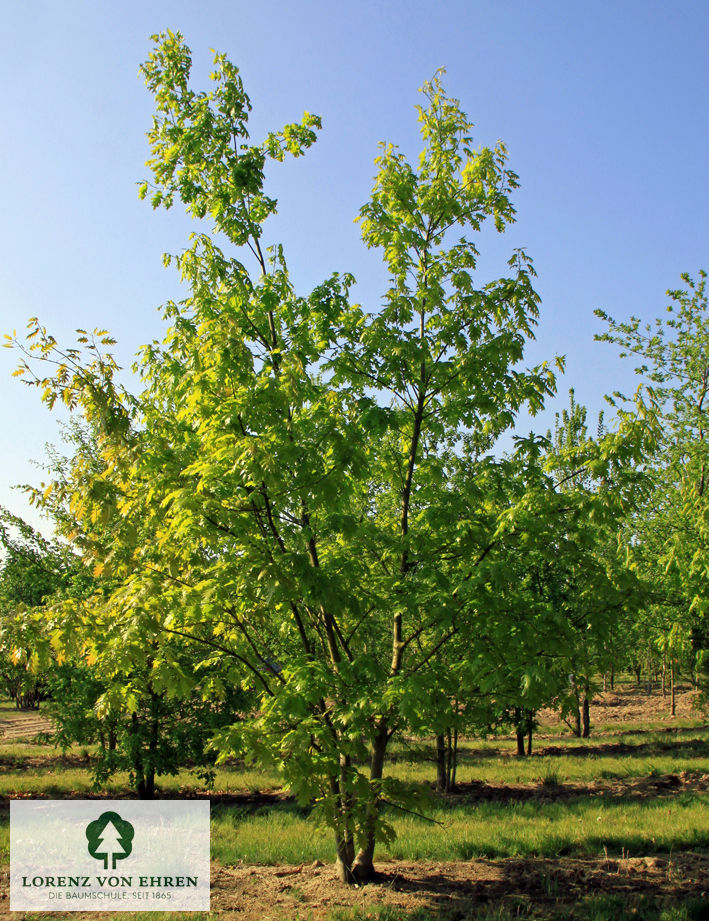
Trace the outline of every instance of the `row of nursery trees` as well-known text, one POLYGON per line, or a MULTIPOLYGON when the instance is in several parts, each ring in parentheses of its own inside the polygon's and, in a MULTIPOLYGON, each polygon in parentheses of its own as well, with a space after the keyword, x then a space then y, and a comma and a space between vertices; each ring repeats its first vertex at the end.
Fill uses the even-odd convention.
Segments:
POLYGON ((127 767, 141 796, 153 796, 156 777, 188 762, 209 776, 216 758, 243 757, 276 764, 299 802, 315 804, 333 831, 337 864, 345 883, 370 879, 376 843, 392 835, 385 806, 410 806, 418 791, 385 773, 391 741, 405 733, 437 736, 439 786, 451 788, 458 733, 512 725, 522 751, 541 706, 559 706, 581 733, 588 730, 588 701, 598 676, 643 658, 694 671, 704 645, 707 519, 705 445, 709 349, 705 276, 672 294, 672 314, 651 329, 607 319, 606 338, 637 358, 648 387, 617 407, 612 425, 588 435, 585 410, 573 401, 547 436, 514 437, 507 452, 494 449, 524 408, 535 414, 556 391, 555 367, 522 365, 539 312, 530 259, 517 250, 504 277, 481 284, 475 238, 488 221, 500 232, 515 217, 510 195, 517 185, 503 145, 473 150, 469 121, 437 77, 423 86, 419 120, 424 150, 413 164, 393 145, 382 146, 373 194, 358 216, 364 243, 382 253, 390 280, 380 304, 358 305, 350 298, 351 275, 331 274, 306 295, 295 293, 281 246, 264 246, 263 226, 277 206, 263 186, 267 163, 306 153, 321 123, 311 114, 253 144, 246 129, 250 103, 235 66, 218 54, 210 93, 190 88, 190 53, 179 34, 167 32, 156 41, 143 71, 157 108, 150 133, 152 178, 139 191, 156 207, 182 202, 199 227, 175 262, 188 295, 163 307, 166 335, 141 349, 131 390, 120 384, 107 332, 80 333, 76 347, 62 347, 36 319, 26 340, 7 343, 24 353, 19 371, 51 408, 59 400, 73 413, 65 453, 51 456, 46 483, 32 495, 54 524, 56 539, 47 541, 7 514, 2 519, 1 637, 5 677, 24 704, 33 695, 46 694, 61 742, 97 743, 96 781, 127 767))

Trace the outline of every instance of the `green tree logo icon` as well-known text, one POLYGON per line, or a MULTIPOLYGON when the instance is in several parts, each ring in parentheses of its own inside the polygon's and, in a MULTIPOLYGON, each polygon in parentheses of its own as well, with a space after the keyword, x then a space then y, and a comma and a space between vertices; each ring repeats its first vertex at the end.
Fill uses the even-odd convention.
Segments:
POLYGON ((90 855, 98 860, 102 859, 104 869, 116 869, 116 861, 121 860, 129 856, 132 850, 132 842, 134 835, 134 829, 131 823, 121 818, 119 814, 108 810, 88 825, 85 832, 88 842, 88 850, 90 855))

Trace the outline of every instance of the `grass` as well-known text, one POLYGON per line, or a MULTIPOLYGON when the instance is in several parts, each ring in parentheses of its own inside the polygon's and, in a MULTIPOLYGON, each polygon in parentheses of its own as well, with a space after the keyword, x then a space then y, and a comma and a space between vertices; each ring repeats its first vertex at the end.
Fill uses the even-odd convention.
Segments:
MULTIPOLYGON (((120 921, 216 921, 221 916, 212 912, 152 912, 120 912, 120 921)), ((19 921, 52 921, 56 921, 57 913, 33 913, 29 915, 23 914, 19 916, 19 921)), ((113 916, 105 911, 102 916, 109 918, 113 916)))
MULTIPOLYGON (((59 752, 50 742, 20 741, 0 745, 0 796, 23 796, 32 795, 53 798, 62 798, 74 795, 95 795, 92 777, 86 747, 74 746, 66 753, 59 752)), ((241 765, 227 765, 216 769, 214 789, 227 794, 235 794, 280 789, 280 783, 277 773, 266 769, 245 767, 241 765)), ((164 795, 177 797, 207 792, 203 783, 191 771, 183 770, 176 775, 159 777, 159 787, 164 795)), ((101 790, 104 797, 120 797, 132 795, 127 773, 118 773, 111 778, 101 790)))
MULTIPOLYGON (((523 900, 512 906, 502 905, 492 908, 485 906, 463 916, 454 908, 449 911, 439 908, 432 910, 421 908, 409 910, 389 905, 334 909, 326 914, 326 921, 517 921, 521 918, 535 919, 535 921, 709 921, 709 908, 704 900, 689 900, 681 905, 668 905, 649 897, 608 895, 592 897, 576 905, 570 910, 568 905, 558 909, 553 906, 546 906, 541 911, 523 900)), ((121 913, 121 917, 127 921, 217 921, 220 916, 216 913, 184 913, 143 912, 139 913, 121 913)), ((282 921, 309 921, 311 914, 305 907, 302 913, 281 916, 282 921)), ((52 921, 55 915, 33 914, 32 921, 52 921)))
MULTIPOLYGON (((336 909, 326 914, 326 921, 518 921, 522 918, 534 919, 534 921, 707 921, 709 917, 706 902, 693 900, 681 905, 662 905, 647 899, 635 898, 622 899, 615 896, 594 898, 574 907, 570 915, 568 905, 559 911, 549 908, 541 913, 525 903, 512 908, 501 906, 494 908, 481 907, 479 911, 463 916, 456 911, 442 912, 437 909, 433 912, 425 909, 408 910, 387 906, 368 908, 336 909)), ((217 921, 221 916, 216 913, 175 913, 152 912, 148 913, 121 913, 121 918, 127 921, 217 921)), ((281 916, 281 921, 310 921, 312 916, 305 908, 302 914, 281 916)), ((32 914, 32 921, 53 921, 56 915, 46 914, 32 914)))
MULTIPOLYGON (((507 737, 465 740, 460 748, 458 774, 461 796, 432 797, 426 818, 391 809, 387 816, 397 833, 396 841, 378 848, 377 859, 448 861, 469 859, 645 856, 691 850, 709 850, 709 794, 704 787, 652 786, 652 778, 687 772, 693 779, 709 772, 709 725, 689 719, 594 727, 592 739, 580 740, 563 734, 565 728, 547 727, 534 738, 537 751, 531 758, 516 759, 514 739, 507 737), (479 797, 482 783, 487 786, 486 796, 479 797)), ((220 864, 309 864, 318 859, 328 864, 333 858, 332 832, 314 822, 308 811, 286 800, 263 804, 253 800, 242 804, 217 801, 212 806, 212 858, 220 864)), ((544 907, 522 894, 514 904, 507 901, 480 908, 463 916, 442 904, 412 912, 389 906, 333 910, 326 921, 495 921, 524 917, 547 921, 709 921, 707 902, 663 903, 660 898, 629 894, 590 897, 572 906, 561 906, 564 894, 553 890, 558 881, 551 877, 544 907)), ((89 763, 91 752, 77 746, 63 754, 42 738, 0 744, 0 796, 64 797, 95 795, 89 763)), ((232 764, 217 769, 214 791, 236 796, 279 789, 277 773, 232 764)), ((400 742, 394 749, 390 772, 403 780, 432 782, 435 772, 433 744, 400 742)), ((175 777, 159 778, 160 794, 172 798, 206 793, 196 776, 185 770, 175 777)), ((187 919, 202 921, 218 917, 213 913, 184 914, 147 912, 123 915, 134 920, 187 919)), ((0 808, 0 863, 7 865, 9 858, 9 810, 0 808)), ((132 796, 126 775, 116 775, 101 794, 108 797, 132 796)), ((283 921, 310 921, 306 903, 301 914, 284 916, 283 921)), ((1 706, 0 718, 9 718, 1 706)))
MULTIPOLYGON (((624 779, 645 777, 652 773, 678 773, 684 771, 709 772, 709 727, 699 726, 673 728, 671 732, 651 724, 646 732, 635 729, 608 737, 597 732, 588 740, 571 738, 538 741, 540 748, 551 748, 559 754, 536 754, 529 758, 516 758, 513 743, 508 740, 476 740, 460 746, 457 779, 460 784, 479 781, 494 785, 532 783, 548 773, 554 774, 559 782, 586 784, 597 779, 624 779)), ((424 781, 433 779, 433 749, 418 745, 407 751, 399 746, 391 773, 407 781, 424 781)))
MULTIPOLYGON (((379 859, 451 861, 476 858, 586 856, 646 855, 686 849, 709 848, 709 794, 680 793, 670 798, 636 801, 621 799, 601 802, 589 797, 569 802, 519 802, 437 807, 428 813, 429 820, 391 811, 388 817, 397 833, 396 841, 378 848, 379 859)), ((279 804, 248 814, 230 807, 216 807, 212 819, 212 855, 222 863, 298 864, 332 859, 332 832, 311 822, 304 811, 291 804, 279 804)))
MULTIPOLYGON (((428 820, 391 811, 388 817, 397 833, 396 841, 378 848, 379 859, 430 860, 467 860, 475 858, 528 857, 645 855, 687 849, 709 848, 709 794, 680 793, 675 796, 636 801, 620 798, 607 803, 583 797, 570 802, 540 802, 485 803, 433 809, 428 820)), ((217 805, 212 810, 212 858, 222 863, 299 864, 332 859, 333 844, 330 829, 314 824, 305 811, 289 802, 248 811, 242 807, 217 805)), ((9 818, 7 813, 0 818, 0 861, 9 858, 9 818)))
MULTIPOLYGON (((596 727, 592 739, 584 740, 544 733, 537 738, 538 749, 552 748, 556 754, 538 754, 522 759, 514 758, 514 742, 508 738, 476 739, 460 745, 457 777, 458 783, 483 782, 492 785, 529 784, 550 776, 560 783, 588 783, 598 779, 630 779, 665 773, 694 772, 709 773, 709 727, 695 723, 688 725, 673 725, 670 730, 663 724, 647 723, 644 730, 634 724, 632 729, 604 733, 596 727)), ((92 793, 93 785, 85 747, 75 746, 64 755, 47 742, 18 740, 0 745, 0 796, 37 795, 56 797, 92 793)), ((279 779, 275 770, 247 768, 241 765, 225 765, 217 770, 213 789, 223 793, 253 792, 279 789, 279 779)), ((406 745, 398 744, 392 751, 391 773, 403 780, 431 782, 435 772, 433 745, 417 743, 406 745)), ((204 792, 204 787, 192 772, 183 771, 174 777, 161 777, 158 783, 164 794, 176 796, 204 792)), ((106 796, 130 795, 127 774, 117 774, 103 789, 106 796)))
MULTIPOLYGON (((708 921, 709 910, 705 901, 691 900, 683 905, 665 905, 652 899, 631 896, 626 899, 613 895, 591 898, 573 907, 571 915, 568 904, 558 910, 547 905, 541 912, 526 902, 513 907, 499 906, 494 908, 484 907, 465 914, 464 921, 517 921, 521 918, 537 919, 537 921, 708 921)), ((419 909, 409 912, 385 906, 377 909, 337 911, 328 916, 328 921, 463 921, 463 917, 454 909, 448 912, 438 910, 432 911, 419 909)))
MULTIPOLYGON (((709 773, 709 727, 696 727, 669 737, 666 731, 643 736, 628 732, 618 744, 624 748, 617 751, 611 742, 601 754, 596 753, 597 739, 581 742, 574 739, 565 740, 563 755, 536 755, 531 758, 518 759, 509 751, 501 750, 490 743, 487 750, 463 746, 459 756, 458 783, 478 781, 489 784, 532 783, 551 772, 562 783, 587 783, 596 779, 628 779, 645 777, 655 774, 690 772, 709 773)), ((223 793, 255 792, 280 789, 280 782, 276 770, 229 765, 217 769, 213 789, 223 793)), ((391 774, 407 781, 431 782, 434 776, 433 749, 428 750, 428 760, 411 762, 399 757, 390 768, 391 774)), ((192 773, 183 771, 174 777, 162 777, 158 785, 167 793, 204 792, 204 787, 192 773)), ((113 782, 116 791, 127 786, 127 775, 117 775, 113 782)), ((61 777, 55 782, 64 781, 64 770, 59 764, 61 777)), ((76 778, 67 775, 68 782, 76 782, 76 778)))
MULTIPOLYGON (((652 853, 688 848, 709 848, 709 795, 704 793, 676 793, 663 797, 632 789, 633 781, 686 771, 693 776, 709 773, 709 728, 696 724, 668 729, 657 724, 584 740, 551 736, 553 755, 536 754, 530 758, 515 759, 511 739, 472 740, 460 746, 458 776, 459 784, 484 783, 504 793, 502 801, 465 802, 465 796, 432 800, 427 819, 392 810, 388 818, 398 834, 395 841, 378 849, 379 858, 450 860, 478 858, 577 855, 652 853), (590 795, 589 784, 616 784, 603 799, 590 795), (511 786, 535 787, 541 799, 531 791, 503 791, 511 786), (562 798, 563 786, 576 784, 583 789, 566 791, 562 798)), ((212 814, 212 856, 223 863, 297 864, 332 858, 332 837, 330 831, 313 823, 307 811, 283 802, 259 807, 215 804, 212 814)), ((86 749, 76 747, 63 754, 46 742, 19 741, 0 746, 0 795, 58 797, 95 795, 86 749)), ((234 795, 279 789, 277 774, 228 764, 217 771, 213 790, 234 795)), ((432 781, 434 770, 431 745, 397 745, 390 772, 406 781, 432 781)), ((184 771, 176 776, 159 778, 161 794, 170 798, 206 792, 194 774, 184 771)), ((127 775, 117 775, 104 787, 104 797, 131 796, 127 775)), ((8 847, 7 816, 0 817, 0 858, 7 859, 8 847)))

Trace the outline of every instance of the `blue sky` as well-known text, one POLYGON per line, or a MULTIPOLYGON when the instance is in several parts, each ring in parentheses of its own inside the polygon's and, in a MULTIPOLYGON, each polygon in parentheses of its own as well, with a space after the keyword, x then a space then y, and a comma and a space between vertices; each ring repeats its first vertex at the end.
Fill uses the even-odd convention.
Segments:
MULTIPOLYGON (((323 116, 323 132, 307 157, 274 168, 269 189, 281 203, 266 242, 282 242, 295 283, 303 292, 336 269, 356 275, 356 300, 376 306, 384 278, 378 255, 363 248, 353 219, 370 192, 378 141, 393 141, 414 159, 419 151, 415 110, 418 87, 444 65, 446 86, 473 120, 478 145, 504 140, 522 184, 515 197, 519 220, 502 239, 484 240, 482 269, 495 266, 515 246, 524 246, 535 261, 543 312, 529 362, 566 354, 567 370, 548 415, 530 425, 543 432, 571 386, 594 413, 603 406, 603 393, 634 385, 630 367, 592 337, 602 329, 592 310, 600 306, 618 319, 634 314, 651 319, 665 311, 665 289, 677 286, 680 272, 707 268, 708 180, 709 5, 704 2, 601 1, 589 3, 506 0, 354 2, 348 5, 292 0, 172 2, 32 2, 2 4, 0 72, 3 90, 0 180, 4 218, 0 223, 0 332, 23 331, 28 318, 37 315, 61 343, 71 344, 76 327, 107 327, 118 340, 117 357, 127 367, 140 344, 162 334, 157 307, 180 292, 174 271, 162 267, 162 252, 180 252, 192 226, 178 210, 155 212, 138 200, 136 183, 144 177, 152 102, 137 73, 149 51, 152 32, 181 29, 194 53, 194 84, 206 89, 212 47, 225 52, 239 67, 253 105, 252 138, 299 117, 305 109, 323 116)), ((11 377, 17 354, 0 351, 0 503, 38 522, 14 484, 43 478, 29 460, 42 460, 45 442, 58 442, 57 418, 40 405, 39 394, 11 377)))

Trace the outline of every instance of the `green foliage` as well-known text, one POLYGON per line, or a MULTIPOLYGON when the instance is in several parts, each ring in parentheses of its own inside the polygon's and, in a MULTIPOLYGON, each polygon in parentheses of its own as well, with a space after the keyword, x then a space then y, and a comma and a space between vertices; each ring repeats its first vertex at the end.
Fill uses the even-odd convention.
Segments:
POLYGON ((48 693, 47 672, 40 669, 41 650, 39 636, 31 617, 31 611, 39 608, 52 596, 62 590, 66 590, 76 581, 78 559, 60 544, 45 539, 21 519, 0 507, 0 628, 0 692, 11 697, 20 709, 36 708, 48 693))
MULTIPOLYGON (((194 766, 202 780, 210 780, 216 755, 205 747, 213 731, 234 719, 246 703, 243 692, 220 682, 214 669, 195 675, 195 659, 186 643, 174 637, 158 649, 141 623, 126 631, 125 622, 109 613, 97 618, 96 600, 108 594, 107 585, 96 580, 103 568, 96 564, 93 576, 64 543, 47 541, 21 520, 0 509, 0 539, 7 552, 0 571, 0 624, 4 655, 1 673, 6 689, 21 706, 37 706, 42 699, 44 711, 55 725, 53 740, 65 750, 75 743, 99 746, 91 762, 95 788, 102 787, 115 772, 127 771, 139 795, 152 796, 156 776, 173 775, 184 765, 194 766)), ((61 528, 72 529, 71 503, 64 505, 71 477, 103 500, 109 491, 89 476, 97 467, 98 448, 91 430, 73 426, 66 437, 76 450, 71 460, 53 454, 52 471, 55 477, 51 488, 35 491, 61 528)), ((100 537, 104 549, 113 537, 103 516, 92 519, 98 526, 105 525, 100 537)))
POLYGON ((600 576, 602 567, 591 552, 641 487, 631 470, 649 438, 643 421, 627 415, 615 433, 590 446, 571 446, 599 489, 557 490, 544 439, 519 439, 514 453, 498 461, 489 451, 524 406, 537 412, 556 384, 547 362, 527 370, 520 365, 539 312, 532 263, 521 250, 512 254, 506 276, 482 284, 476 277, 478 252, 470 237, 488 221, 500 232, 515 216, 509 193, 518 185, 504 147, 473 149, 470 122, 437 76, 424 86, 419 118, 424 151, 414 166, 391 144, 383 147, 372 197, 359 213, 363 240, 381 250, 390 278, 381 306, 368 311, 350 301, 351 276, 332 274, 305 296, 294 290, 281 246, 262 249, 263 225, 277 203, 264 192, 267 163, 306 151, 320 122, 310 114, 253 145, 248 140, 249 103, 236 67, 217 54, 211 93, 190 89, 190 52, 179 34, 159 35, 143 71, 157 107, 150 139, 152 178, 139 189, 156 207, 180 200, 193 218, 211 222, 211 232, 197 232, 176 262, 189 295, 165 306, 165 339, 146 345, 135 368, 143 389, 135 396, 114 383, 115 362, 101 350, 110 341, 100 329, 66 352, 33 320, 23 370, 51 406, 58 397, 85 416, 93 431, 36 501, 52 510, 61 531, 93 569, 96 589, 77 606, 58 608, 52 639, 62 649, 78 647, 106 685, 94 708, 98 715, 123 712, 134 721, 155 699, 219 701, 239 692, 249 699, 243 718, 216 733, 214 745, 224 759, 237 752, 276 766, 300 802, 314 802, 333 831, 342 876, 349 882, 371 877, 375 843, 393 838, 386 804, 416 805, 410 786, 383 775, 388 743, 397 732, 429 726, 452 693, 451 679, 488 698, 495 694, 501 650, 509 650, 511 681, 536 701, 548 670, 539 663, 534 637, 563 635, 569 609, 534 581, 550 546, 564 557, 567 572, 556 580, 570 591, 572 570, 587 614, 593 604, 589 559, 600 576), (54 377, 33 377, 31 358, 59 362, 54 377), (257 261, 253 277, 238 257, 246 248, 257 261))
POLYGON ((706 587, 709 562, 709 505, 707 501, 707 389, 709 385, 709 303, 706 287, 706 273, 701 270, 697 280, 683 273, 684 288, 667 291, 671 301, 667 308, 668 317, 643 326, 636 316, 621 324, 599 310, 598 315, 608 323, 608 331, 597 338, 620 345, 622 355, 637 359, 636 373, 642 377, 655 403, 662 434, 646 463, 654 482, 654 496, 641 513, 637 512, 628 526, 638 567, 648 583, 648 595, 642 631, 644 644, 651 644, 674 669, 682 666, 701 673, 702 652, 705 642, 708 604, 706 587))

